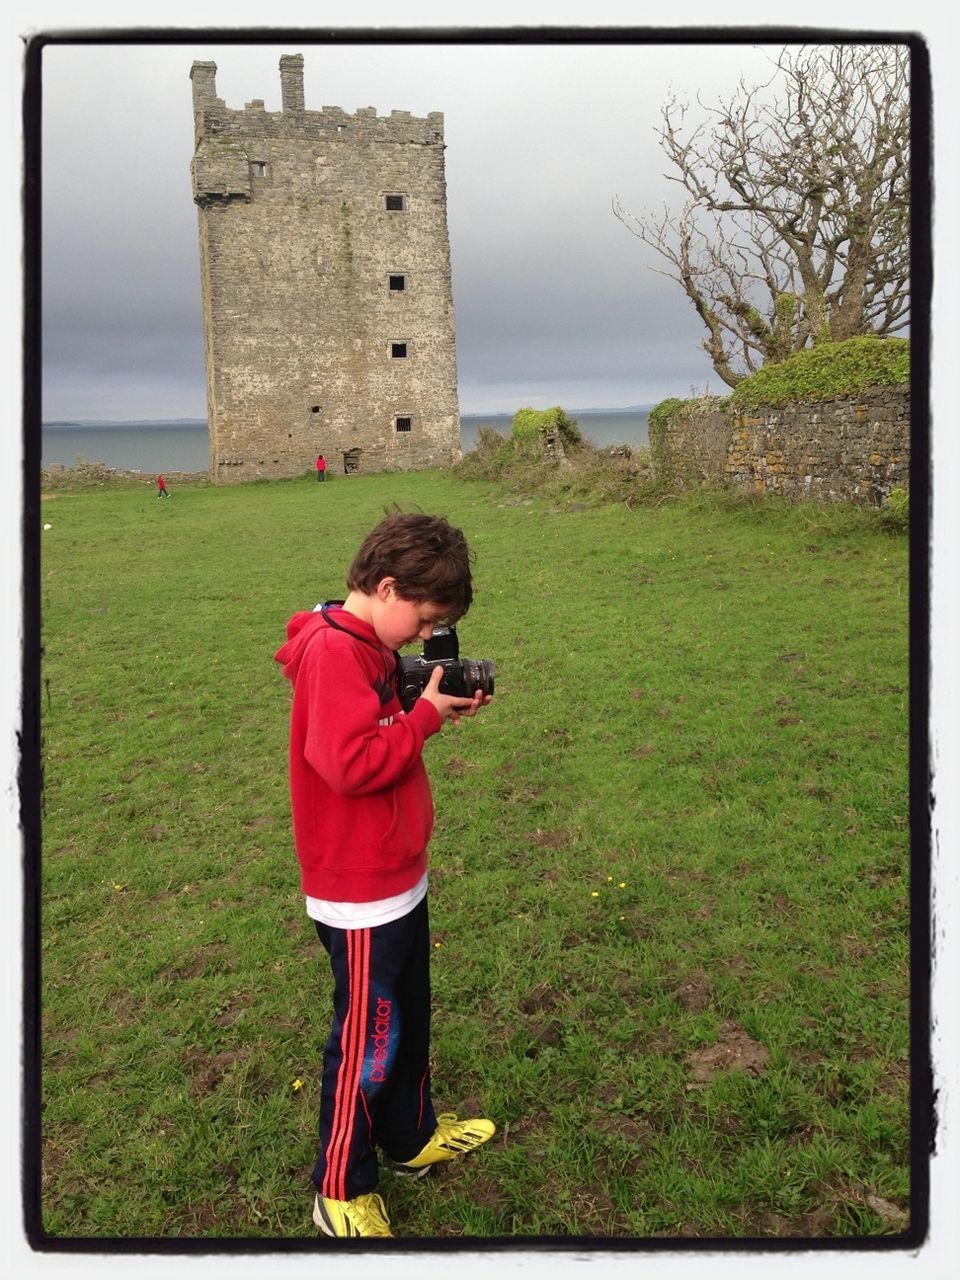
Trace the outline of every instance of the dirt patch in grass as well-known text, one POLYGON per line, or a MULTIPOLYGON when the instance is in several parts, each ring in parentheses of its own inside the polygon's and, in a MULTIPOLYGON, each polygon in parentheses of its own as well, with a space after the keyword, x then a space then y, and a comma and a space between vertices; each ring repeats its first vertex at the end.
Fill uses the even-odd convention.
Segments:
POLYGON ((893 1062, 886 1065, 884 1072, 879 1081, 877 1087, 878 1092, 887 1096, 900 1097, 905 1098, 909 1089, 910 1077, 910 1067, 908 1062, 893 1062))
POLYGON ((191 1236, 208 1235, 219 1235, 224 1233, 224 1224, 227 1216, 223 1202, 215 1203, 207 1201, 192 1206, 184 1212, 184 1221, 187 1227, 187 1235, 191 1236))
POLYGON ((101 1085, 115 1080, 117 1072, 113 1069, 107 1069, 96 1073, 88 1077, 84 1083, 84 1089, 96 1089, 101 1085))
POLYGON ((645 917, 632 918, 628 915, 622 923, 621 927, 624 934, 632 941, 644 941, 650 939, 653 934, 653 929, 645 917))
POLYGON ((708 873, 700 868, 696 867, 678 866, 668 868, 666 872, 667 878, 672 882, 702 882, 709 878, 708 873))
POLYGON ((64 1123, 45 1130, 42 1143, 41 1162, 41 1186, 45 1189, 50 1184, 56 1181, 67 1162, 75 1160, 78 1152, 83 1149, 85 1133, 84 1127, 76 1123, 64 1123))
POLYGON ((574 1192, 570 1200, 571 1209, 580 1225, 580 1233, 598 1236, 612 1236, 624 1233, 625 1226, 617 1207, 603 1189, 595 1185, 582 1188, 574 1192))
POLYGON ((172 982, 196 978, 213 971, 234 970, 238 961, 225 943, 212 943, 200 948, 190 962, 179 966, 166 966, 157 972, 157 980, 172 982))
POLYGON ((553 1009, 561 1002, 562 996, 552 988, 548 981, 539 984, 518 1002, 518 1006, 521 1012, 528 1014, 553 1009))
POLYGON ((44 1064, 44 1070, 54 1073, 72 1066, 76 1060, 76 1054, 70 1050, 63 1050, 52 1054, 44 1064))
POLYGON ((889 1232, 898 1233, 906 1230, 909 1224, 909 1214, 901 1208, 869 1191, 864 1191, 846 1183, 822 1184, 816 1191, 819 1203, 805 1212, 790 1217, 772 1210, 760 1210, 757 1206, 743 1205, 738 1214, 746 1235, 788 1238, 824 1238, 841 1234, 838 1223, 844 1206, 865 1207, 875 1213, 889 1232))
POLYGON ((452 756, 447 762, 443 770, 448 774, 454 777, 460 777, 471 772, 476 770, 477 766, 476 762, 467 759, 461 756, 452 756))
POLYGON ((192 1078, 191 1091, 195 1097, 203 1097, 214 1091, 222 1082, 225 1076, 236 1063, 244 1060, 247 1055, 247 1050, 232 1050, 222 1052, 214 1056, 194 1051, 187 1057, 187 1072, 192 1078))
POLYGON ((537 828, 529 838, 530 843, 539 848, 561 848, 571 846, 575 841, 571 833, 567 830, 547 831, 537 828))
POLYGON ((522 1146, 531 1141, 543 1140, 545 1135, 552 1131, 553 1117, 549 1112, 531 1110, 523 1115, 494 1137, 489 1145, 495 1146, 501 1143, 505 1147, 513 1140, 519 1138, 522 1146))
POLYGON ((626 1143, 641 1146, 648 1144, 654 1133, 653 1128, 648 1121, 642 1118, 638 1120, 626 1114, 609 1115, 600 1114, 593 1119, 593 1126, 597 1131, 619 1139, 626 1143))
POLYGON ((251 1006, 254 999, 250 996, 241 996, 236 999, 218 1016, 214 1020, 215 1024, 222 1028, 228 1028, 234 1025, 245 1009, 251 1006))
POLYGON ((757 1235, 768 1236, 776 1238, 785 1237, 796 1237, 802 1234, 799 1222, 795 1223, 777 1213, 768 1211, 760 1215, 756 1221, 757 1235))
POLYGON ((705 903, 696 909, 686 912, 686 918, 691 921, 696 920, 704 920, 709 919, 715 914, 716 906, 705 903))
POLYGON ((528 1023, 528 1029, 536 1043, 527 1053, 527 1057, 536 1057, 540 1048, 561 1044, 563 1037, 563 1028, 561 1023, 555 1020, 535 1020, 528 1023))
POLYGON ((869 957, 873 955, 875 949, 869 944, 860 939, 853 938, 845 936, 841 940, 840 944, 846 955, 854 960, 861 960, 869 957))
POLYGON ((692 1012, 699 1012, 705 1009, 710 1004, 711 990, 709 979, 705 971, 698 968, 691 976, 670 988, 669 993, 686 1010, 692 1012))
POLYGON ((887 1226, 898 1232, 905 1231, 909 1223, 909 1214, 898 1206, 872 1193, 868 1193, 865 1197, 865 1203, 887 1226))
POLYGON ((769 1059, 769 1052, 764 1046, 752 1038, 741 1025, 733 1021, 721 1023, 716 1044, 688 1053, 686 1060, 690 1067, 692 1087, 702 1086, 712 1081, 719 1072, 738 1070, 751 1075, 759 1075, 769 1059))
POLYGON ((453 1221, 449 1221, 442 1224, 436 1229, 435 1238, 457 1238, 462 1237, 464 1233, 462 1225, 453 1221))
POLYGON ((670 1029, 660 1028, 654 1034, 643 1032, 634 1037, 630 1047, 632 1053, 648 1056, 667 1056, 675 1050, 675 1035, 670 1029))
POLYGON ((820 1051, 815 1049, 809 1050, 803 1050, 799 1049, 794 1046, 786 1046, 785 1049, 786 1056, 796 1063, 806 1067, 817 1067, 824 1059, 824 1054, 820 1051))
POLYGON ((496 1212, 508 1207, 508 1197, 500 1185, 489 1178, 483 1176, 472 1180, 470 1186, 470 1197, 481 1208, 496 1212))

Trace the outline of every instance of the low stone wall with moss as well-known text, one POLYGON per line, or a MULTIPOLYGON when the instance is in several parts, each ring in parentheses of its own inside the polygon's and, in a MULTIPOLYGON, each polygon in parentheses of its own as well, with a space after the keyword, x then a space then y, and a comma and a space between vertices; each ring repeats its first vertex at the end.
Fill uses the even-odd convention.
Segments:
POLYGON ((715 397, 705 397, 699 400, 685 401, 677 399, 662 402, 649 414, 648 433, 654 474, 659 479, 675 485, 687 485, 719 480, 724 475, 731 439, 731 420, 725 410, 726 401, 715 397))
POLYGON ((794 496, 811 497, 823 500, 883 503, 894 488, 909 489, 910 415, 909 387, 886 386, 859 393, 855 396, 732 413, 724 473, 737 484, 757 491, 776 490, 794 496))
POLYGON ((853 395, 824 400, 803 400, 781 405, 744 408, 716 399, 689 402, 677 401, 659 424, 651 422, 650 435, 653 464, 658 477, 680 485, 727 479, 743 488, 829 501, 884 502, 894 488, 909 489, 910 427, 909 386, 899 385, 864 389, 853 395))
POLYGON ((894 489, 909 489, 910 427, 910 345, 907 339, 863 335, 840 343, 825 342, 798 352, 782 362, 769 364, 739 382, 728 398, 709 397, 696 401, 664 400, 651 411, 648 422, 652 461, 658 480, 677 485, 726 479, 753 491, 778 491, 791 496, 833 501, 885 503, 894 489))

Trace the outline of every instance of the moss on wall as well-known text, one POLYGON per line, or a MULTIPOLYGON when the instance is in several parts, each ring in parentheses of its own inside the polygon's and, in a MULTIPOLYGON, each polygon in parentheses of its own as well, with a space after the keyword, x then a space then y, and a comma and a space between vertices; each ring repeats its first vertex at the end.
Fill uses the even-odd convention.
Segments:
POLYGON ((838 343, 823 343, 796 353, 784 361, 767 365, 738 384, 729 398, 730 408, 737 413, 763 406, 775 407, 803 400, 825 400, 852 395, 871 387, 898 385, 910 381, 910 345, 908 339, 862 336, 838 343))
POLYGON ((667 483, 671 483, 675 477, 675 456, 669 442, 669 427, 672 420, 692 402, 673 397, 660 402, 648 413, 648 436, 652 461, 656 474, 667 483))

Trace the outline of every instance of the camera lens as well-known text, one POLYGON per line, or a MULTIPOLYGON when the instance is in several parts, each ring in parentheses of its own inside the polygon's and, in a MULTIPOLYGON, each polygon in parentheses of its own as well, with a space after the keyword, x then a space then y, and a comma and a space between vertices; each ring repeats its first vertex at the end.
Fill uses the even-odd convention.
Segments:
POLYGON ((471 697, 478 689, 485 695, 494 693, 494 663, 489 660, 477 660, 463 659, 462 663, 464 671, 464 681, 466 694, 471 697))

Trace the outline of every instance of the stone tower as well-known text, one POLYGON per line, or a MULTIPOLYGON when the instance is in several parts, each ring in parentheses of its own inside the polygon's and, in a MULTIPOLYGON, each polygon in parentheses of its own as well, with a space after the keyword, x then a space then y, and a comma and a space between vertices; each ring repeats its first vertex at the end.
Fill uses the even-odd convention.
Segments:
POLYGON ((305 110, 302 55, 280 58, 282 111, 267 112, 261 99, 231 110, 216 95, 215 62, 193 62, 191 73, 196 138, 191 177, 198 214, 212 479, 221 483, 300 475, 323 453, 331 472, 396 470, 448 464, 460 457, 459 412, 444 168, 443 115, 436 111, 423 119, 398 110, 381 119, 372 106, 349 114, 337 107, 305 110))

